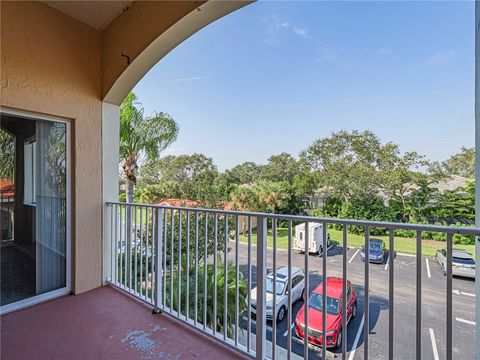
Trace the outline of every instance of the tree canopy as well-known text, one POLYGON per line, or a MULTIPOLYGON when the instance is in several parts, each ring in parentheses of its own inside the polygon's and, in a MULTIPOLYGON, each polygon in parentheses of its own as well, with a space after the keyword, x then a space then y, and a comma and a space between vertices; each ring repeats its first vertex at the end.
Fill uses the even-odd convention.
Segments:
POLYGON ((130 92, 120 106, 120 162, 122 166, 124 175, 127 180, 127 198, 128 202, 133 202, 133 188, 136 183, 138 166, 140 161, 153 162, 159 159, 161 151, 165 150, 170 144, 176 140, 179 130, 179 126, 168 114, 160 112, 148 117, 144 117, 144 110, 141 106, 134 93, 130 92))

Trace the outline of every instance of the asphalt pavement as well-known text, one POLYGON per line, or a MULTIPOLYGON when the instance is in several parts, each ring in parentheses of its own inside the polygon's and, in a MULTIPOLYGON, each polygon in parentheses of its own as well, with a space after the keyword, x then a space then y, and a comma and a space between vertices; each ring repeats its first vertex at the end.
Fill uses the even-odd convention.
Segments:
MULTIPOLYGON (((438 263, 431 257, 422 257, 421 275, 422 283, 422 329, 421 333, 422 359, 445 359, 446 319, 446 279, 438 263)), ((394 262, 394 359, 415 359, 416 327, 416 258, 411 255, 395 254, 394 262)), ((389 254, 387 251, 384 264, 369 264, 369 326, 368 347, 370 359, 388 359, 389 319, 389 284, 388 280, 389 268, 387 264, 389 254)), ((475 336, 475 283, 473 279, 453 278, 453 359, 469 360, 474 358, 475 336)), ((348 277, 357 292, 358 298, 357 316, 349 322, 346 336, 348 360, 364 359, 364 337, 363 330, 364 314, 365 264, 360 258, 359 249, 349 247, 347 251, 348 277)), ((342 276, 343 247, 334 245, 327 251, 327 276, 342 276)), ((323 256, 309 255, 309 290, 313 290, 322 280, 322 268, 323 256)), ((285 357, 288 339, 287 334, 288 325, 286 316, 276 327, 276 338, 278 359, 285 357)), ((239 243, 239 266, 245 278, 248 279, 247 244, 239 243)), ((292 329, 292 353, 303 357, 304 347, 302 341, 296 338, 292 329)), ((305 255, 292 250, 292 266, 304 269, 305 255)), ((287 266, 287 250, 277 250, 277 267, 287 266)), ((256 275, 256 248, 252 246, 252 281, 251 288, 255 287, 256 275)), ((246 343, 247 317, 244 313, 241 323, 242 330, 240 342, 246 343)), ((309 351, 308 359, 321 359, 321 349, 313 348, 309 351)), ((328 349, 328 358, 341 358, 341 349, 328 349)), ((272 322, 267 320, 267 337, 270 347, 273 334, 272 322)), ((293 304, 292 321, 304 302, 301 300, 293 304)), ((272 268, 273 250, 269 249, 267 257, 267 267, 272 268)), ((235 261, 234 247, 228 256, 230 261, 235 261)), ((251 333, 255 333, 256 320, 252 319, 251 333)))

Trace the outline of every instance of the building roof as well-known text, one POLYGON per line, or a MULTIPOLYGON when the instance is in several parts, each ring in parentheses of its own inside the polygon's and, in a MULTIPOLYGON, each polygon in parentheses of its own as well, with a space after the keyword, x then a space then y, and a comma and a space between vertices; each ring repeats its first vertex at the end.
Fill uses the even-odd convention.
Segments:
POLYGON ((445 192, 446 191, 452 191, 456 190, 461 187, 465 187, 470 179, 460 176, 456 175, 452 175, 452 176, 446 179, 440 181, 431 185, 431 187, 437 188, 441 193, 445 192))
POLYGON ((15 194, 14 184, 13 181, 6 179, 0 179, 0 196, 3 197, 13 197, 15 194))
MULTIPOLYGON (((194 208, 200 206, 200 204, 197 200, 187 199, 170 198, 166 198, 155 204, 153 205, 161 206, 184 207, 190 207, 194 208)), ((230 203, 226 202, 219 202, 217 207, 223 210, 229 211, 233 209, 230 203)))
POLYGON ((153 204, 155 205, 162 206, 183 207, 198 207, 198 202, 194 200, 179 199, 171 198, 166 198, 157 203, 153 204))

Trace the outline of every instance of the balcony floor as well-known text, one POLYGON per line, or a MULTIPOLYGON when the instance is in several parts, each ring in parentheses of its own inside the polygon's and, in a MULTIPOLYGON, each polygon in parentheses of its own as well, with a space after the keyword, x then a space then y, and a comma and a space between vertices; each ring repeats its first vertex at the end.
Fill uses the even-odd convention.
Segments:
POLYGON ((107 286, 78 295, 62 297, 5 315, 1 317, 1 351, 0 356, 1 360, 42 359, 159 359, 165 360, 182 359, 210 360, 219 359, 246 359, 237 353, 166 315, 153 315, 148 307, 112 288, 107 286))

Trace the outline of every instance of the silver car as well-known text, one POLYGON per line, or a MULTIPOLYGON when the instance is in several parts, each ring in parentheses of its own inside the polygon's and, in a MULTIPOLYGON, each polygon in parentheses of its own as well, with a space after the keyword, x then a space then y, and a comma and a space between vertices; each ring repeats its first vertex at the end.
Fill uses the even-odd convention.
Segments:
MULTIPOLYGON (((273 305, 273 273, 268 274, 266 280, 266 318, 273 321, 275 317, 278 322, 282 321, 286 314, 288 305, 288 267, 282 267, 277 270, 276 279, 276 306, 273 305)), ((292 304, 298 300, 303 299, 305 284, 305 275, 303 270, 298 268, 291 268, 291 274, 292 280, 291 284, 292 288, 292 304)), ((256 287, 251 290, 251 313, 256 315, 256 296, 257 289, 256 287)))
MULTIPOLYGON (((452 274, 455 276, 460 276, 472 278, 475 278, 475 261, 472 255, 465 250, 457 249, 452 249, 452 274)), ((442 268, 445 276, 447 272, 447 253, 445 249, 437 250, 436 253, 435 258, 442 268)))

